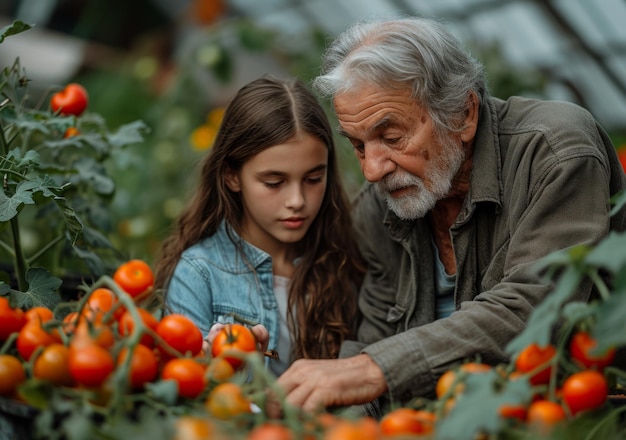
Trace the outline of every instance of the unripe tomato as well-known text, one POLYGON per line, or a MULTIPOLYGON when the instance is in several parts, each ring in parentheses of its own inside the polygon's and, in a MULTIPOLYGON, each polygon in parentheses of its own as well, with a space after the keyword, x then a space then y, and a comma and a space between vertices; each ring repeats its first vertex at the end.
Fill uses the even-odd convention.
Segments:
POLYGON ((75 83, 70 83, 62 90, 54 94, 53 95, 50 101, 51 108, 54 113, 59 112, 63 115, 71 115, 78 116, 82 114, 87 107, 88 103, 88 95, 86 90, 82 85, 75 83))

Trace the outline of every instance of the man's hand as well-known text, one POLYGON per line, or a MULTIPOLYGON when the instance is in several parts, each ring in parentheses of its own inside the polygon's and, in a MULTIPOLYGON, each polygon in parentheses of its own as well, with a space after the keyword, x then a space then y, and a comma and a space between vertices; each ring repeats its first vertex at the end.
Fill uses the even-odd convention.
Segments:
MULTIPOLYGON (((365 403, 374 400, 387 390, 387 385, 382 371, 374 361, 366 354, 360 354, 353 357, 340 359, 320 360, 300 359, 293 363, 288 370, 277 379, 277 384, 286 393, 286 403, 293 406, 299 407, 307 411, 314 411, 333 406, 346 406, 365 403)), ((270 416, 279 417, 280 409, 275 405, 269 405, 270 416)))

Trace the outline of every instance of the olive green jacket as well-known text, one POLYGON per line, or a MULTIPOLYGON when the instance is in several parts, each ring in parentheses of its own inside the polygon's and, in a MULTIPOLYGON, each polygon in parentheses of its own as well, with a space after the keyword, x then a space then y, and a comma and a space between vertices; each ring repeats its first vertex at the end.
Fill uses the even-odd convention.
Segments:
MULTIPOLYGON (((435 320, 435 272, 429 222, 426 218, 413 221, 400 220, 389 209, 368 183, 356 197, 353 215, 359 235, 361 249, 370 266, 358 299, 364 317, 358 332, 359 343, 348 340, 342 348, 342 357, 365 351, 382 368, 388 385, 387 398, 404 401, 416 396, 432 396, 437 378, 456 363, 479 355, 482 361, 493 364, 509 361, 503 348, 523 330, 534 308, 552 289, 535 274, 532 265, 548 253, 582 243, 592 244, 606 235, 610 229, 624 230, 625 212, 609 218, 610 196, 626 187, 626 179, 610 140, 588 112, 573 104, 513 98, 506 101, 491 98, 481 109, 474 148, 471 186, 461 211, 450 231, 457 265, 457 277, 455 293, 456 312, 447 318, 435 320)), ((591 283, 579 287, 578 300, 588 300, 591 293, 591 283)))

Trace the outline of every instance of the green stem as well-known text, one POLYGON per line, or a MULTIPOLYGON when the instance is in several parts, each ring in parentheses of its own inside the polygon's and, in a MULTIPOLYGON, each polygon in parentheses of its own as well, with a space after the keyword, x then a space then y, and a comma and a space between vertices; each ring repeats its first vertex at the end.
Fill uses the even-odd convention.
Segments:
POLYGON ((608 423, 611 419, 615 419, 619 414, 626 411, 626 406, 621 406, 621 407, 609 412, 609 414, 596 423, 590 431, 585 438, 585 440, 591 440, 594 436, 604 424, 608 423))
POLYGON ((596 271, 589 271, 588 275, 591 279, 597 288, 600 295, 603 301, 607 301, 611 295, 609 290, 606 285, 606 284, 596 271))
POLYGON ((14 256, 14 251, 12 247, 8 244, 3 241, 0 240, 0 248, 4 249, 6 251, 12 256, 14 256))
POLYGON ((31 264, 62 240, 64 239, 64 235, 60 235, 50 241, 36 253, 26 260, 26 262, 29 266, 31 264))
POLYGON ((28 287, 25 276, 26 275, 27 265, 25 257, 22 249, 19 229, 19 225, 17 217, 10 218, 11 229, 14 246, 14 264, 15 274, 18 285, 18 291, 26 292, 28 287))

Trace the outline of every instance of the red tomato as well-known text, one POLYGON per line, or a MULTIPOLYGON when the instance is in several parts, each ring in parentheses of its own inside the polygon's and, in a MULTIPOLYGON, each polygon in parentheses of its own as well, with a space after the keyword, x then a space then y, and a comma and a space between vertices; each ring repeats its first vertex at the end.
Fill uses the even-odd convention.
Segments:
POLYGON ((74 380, 77 384, 89 387, 97 387, 101 386, 115 369, 115 363, 112 354, 106 349, 96 344, 91 344, 70 349, 68 363, 70 372, 74 380))
MULTIPOLYGON (((158 360, 153 350, 141 344, 137 344, 134 348, 132 354, 129 367, 129 382, 132 389, 142 389, 145 384, 151 382, 157 378, 158 372, 158 360)), ((123 365, 126 361, 128 348, 124 347, 120 352, 118 358, 118 366, 123 365)))
POLYGON ((522 350, 518 355, 515 361, 515 367, 518 372, 531 375, 529 379, 530 383, 534 385, 547 384, 550 380, 552 368, 551 361, 556 353, 556 349, 553 345, 549 344, 543 347, 538 346, 534 342, 522 350))
POLYGON ((25 312, 25 316, 27 321, 36 320, 40 323, 44 323, 54 319, 54 314, 52 310, 46 307, 42 306, 36 306, 30 309, 25 312))
POLYGON ((18 335, 16 342, 16 346, 19 354, 25 360, 29 360, 38 347, 45 347, 55 343, 60 343, 61 339, 60 336, 56 330, 46 331, 36 319, 23 326, 18 335))
POLYGON ((183 397, 192 399, 197 397, 203 392, 207 382, 205 378, 205 373, 206 367, 195 360, 191 358, 175 358, 166 362, 161 373, 161 380, 173 380, 177 382, 178 388, 178 394, 183 397))
MULTIPOLYGON (((135 326, 133 317, 131 312, 127 310, 120 318, 118 322, 118 331, 121 336, 128 336, 132 334, 135 326)), ((146 327, 156 332, 158 321, 156 317, 151 313, 148 310, 138 307, 137 310, 145 327, 146 327)), ((146 332, 141 336, 140 343, 149 347, 154 346, 154 340, 153 336, 146 332)))
POLYGON ((562 396, 563 400, 569 409, 572 415, 575 415, 582 411, 595 409, 601 407, 607 399, 608 391, 608 385, 605 376, 600 372, 593 370, 587 370, 573 374, 567 378, 563 384, 562 391, 562 396))
POLYGON ((86 90, 82 85, 75 83, 70 83, 62 90, 54 94, 53 95, 50 101, 51 108, 54 113, 59 112, 63 115, 71 115, 78 116, 84 112, 88 104, 88 95, 86 90))
POLYGON ((571 358, 583 368, 588 369, 596 368, 595 369, 601 370, 612 363, 615 356, 616 350, 613 348, 608 349, 606 352, 597 354, 592 354, 598 342, 592 338, 590 334, 584 331, 579 331, 572 336, 569 347, 571 358))
POLYGON ((154 283, 154 277, 153 272, 149 265, 143 261, 135 259, 136 260, 131 260, 119 266, 113 276, 114 281, 126 292, 133 297, 137 297, 152 287, 154 283))
POLYGON ((4 341, 9 338, 10 335, 15 332, 19 332, 26 323, 27 319, 24 313, 20 308, 11 308, 9 301, 6 297, 0 296, 0 341, 4 341))
POLYGON ((115 310, 110 318, 117 319, 123 314, 125 309, 121 306, 118 305, 118 299, 114 292, 107 288, 97 288, 90 293, 88 298, 82 311, 82 315, 87 317, 93 321, 101 317, 115 308, 115 310))
POLYGON ((222 329, 215 337, 212 343, 212 353, 213 357, 223 357, 236 369, 240 368, 243 363, 242 355, 253 352, 257 350, 256 340, 251 330, 247 327, 241 324, 234 323, 232 324, 226 324, 222 329))
MULTIPOLYGON (((180 314, 171 314, 163 317, 158 323, 156 328, 156 332, 169 346, 183 355, 189 353, 194 356, 198 355, 202 349, 203 336, 201 332, 194 322, 185 316, 180 314)), ((165 357, 171 356, 162 350, 165 357)))

